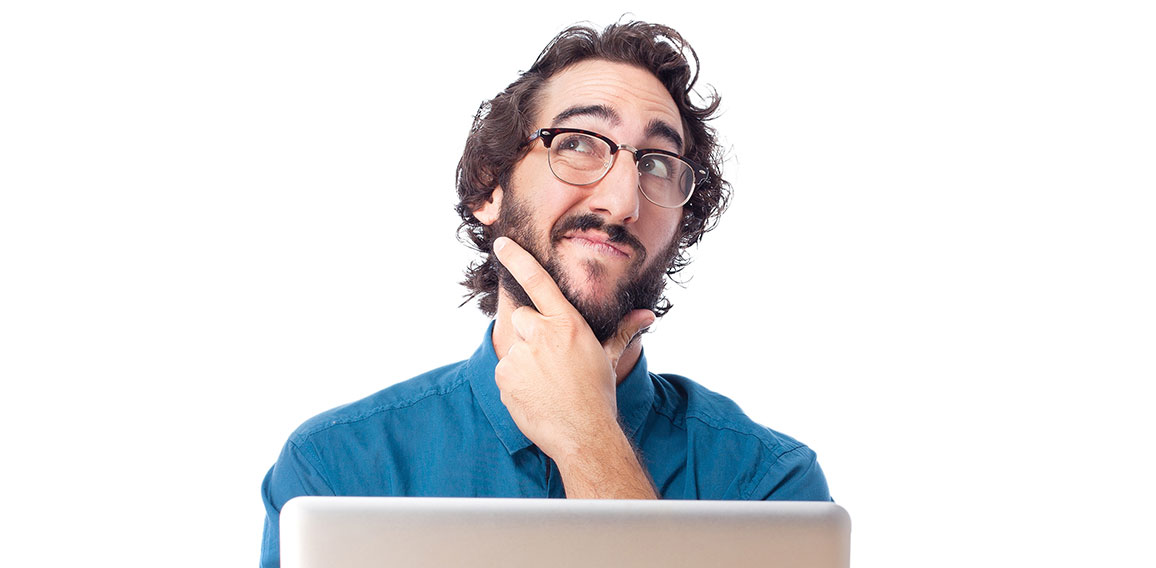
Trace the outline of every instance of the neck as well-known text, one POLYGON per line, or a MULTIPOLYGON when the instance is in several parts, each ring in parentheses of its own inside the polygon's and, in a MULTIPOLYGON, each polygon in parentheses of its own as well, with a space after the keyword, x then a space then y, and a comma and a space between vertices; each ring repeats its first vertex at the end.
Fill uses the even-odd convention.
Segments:
MULTIPOLYGON (((502 359, 514 344, 517 337, 511 321, 511 316, 514 310, 518 307, 504 290, 500 290, 492 337, 493 346, 498 359, 502 359)), ((622 382, 633 369, 639 360, 642 350, 641 337, 638 337, 628 345, 621 355, 615 368, 615 373, 618 383, 622 382)))

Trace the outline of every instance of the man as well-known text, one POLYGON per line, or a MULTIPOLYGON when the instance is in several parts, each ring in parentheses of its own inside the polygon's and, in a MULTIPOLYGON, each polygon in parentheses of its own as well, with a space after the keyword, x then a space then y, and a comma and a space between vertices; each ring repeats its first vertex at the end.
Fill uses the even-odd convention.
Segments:
POLYGON ((718 107, 718 98, 702 109, 689 100, 695 77, 685 53, 697 63, 697 56, 673 29, 634 21, 598 31, 575 26, 556 37, 529 70, 479 111, 458 168, 458 186, 463 229, 485 259, 468 270, 465 284, 494 321, 471 359, 435 370, 309 420, 293 434, 262 485, 267 512, 262 565, 278 563, 278 519, 283 503, 299 494, 346 495, 830 500, 826 482, 812 451, 791 438, 753 423, 730 401, 680 376, 650 374, 642 351, 640 334, 670 307, 662 295, 665 278, 688 264, 683 252, 715 224, 730 192, 719 171, 720 152, 706 121, 718 107))

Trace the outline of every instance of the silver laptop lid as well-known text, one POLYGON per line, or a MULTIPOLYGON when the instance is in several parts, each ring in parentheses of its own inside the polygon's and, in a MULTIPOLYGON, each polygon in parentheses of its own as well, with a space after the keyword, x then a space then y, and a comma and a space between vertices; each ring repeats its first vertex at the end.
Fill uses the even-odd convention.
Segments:
POLYGON ((844 568, 849 565, 850 519, 846 511, 834 503, 812 502, 577 500, 552 499, 300 497, 287 502, 281 516, 282 568, 453 567, 457 566, 518 568, 618 566, 667 568, 689 566, 844 568))

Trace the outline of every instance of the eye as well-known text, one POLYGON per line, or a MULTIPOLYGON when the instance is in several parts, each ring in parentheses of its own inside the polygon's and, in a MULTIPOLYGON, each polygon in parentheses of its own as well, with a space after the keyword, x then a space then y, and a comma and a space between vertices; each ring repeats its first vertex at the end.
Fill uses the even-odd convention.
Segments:
POLYGON ((598 147, 595 140, 586 135, 578 134, 567 134, 556 143, 557 150, 564 152, 574 152, 582 154, 593 155, 598 154, 598 147))
POLYGON ((669 179, 672 173, 672 169, 671 158, 656 154, 646 154, 638 164, 638 168, 641 173, 663 179, 669 179))

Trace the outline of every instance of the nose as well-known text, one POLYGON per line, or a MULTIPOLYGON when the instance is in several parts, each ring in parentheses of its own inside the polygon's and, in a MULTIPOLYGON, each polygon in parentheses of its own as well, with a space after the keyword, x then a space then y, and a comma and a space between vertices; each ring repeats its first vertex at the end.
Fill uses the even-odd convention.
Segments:
POLYGON ((591 211, 607 218, 607 222, 626 225, 638 220, 640 204, 640 181, 637 166, 634 161, 634 156, 628 151, 620 151, 615 154, 611 168, 602 179, 590 189, 594 190, 587 201, 591 211))

